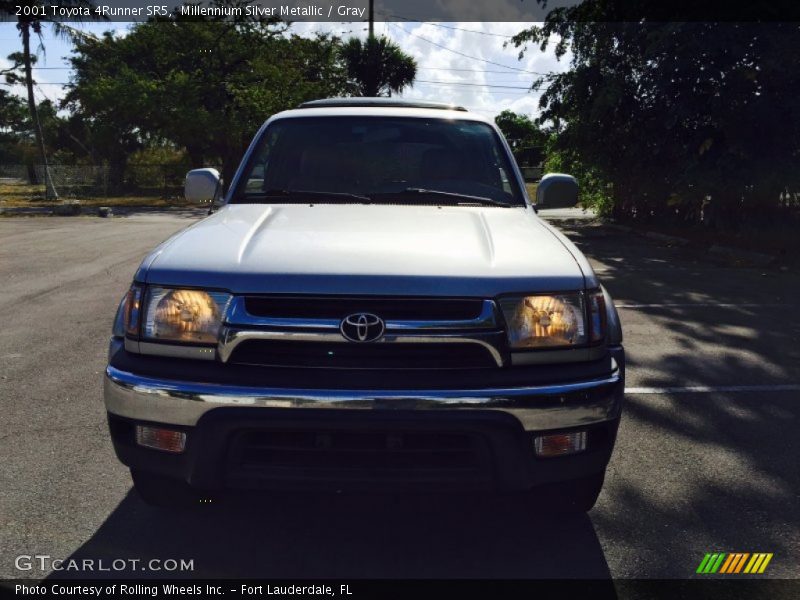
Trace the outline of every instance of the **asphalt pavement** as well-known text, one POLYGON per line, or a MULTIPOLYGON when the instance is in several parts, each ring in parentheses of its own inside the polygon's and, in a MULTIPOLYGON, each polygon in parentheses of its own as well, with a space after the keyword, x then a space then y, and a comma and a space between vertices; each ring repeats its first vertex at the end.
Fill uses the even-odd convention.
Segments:
POLYGON ((766 576, 800 579, 800 439, 797 434, 800 412, 800 279, 797 273, 733 262, 692 249, 615 230, 567 213, 549 215, 586 253, 620 309, 628 358, 626 407, 605 487, 596 507, 586 516, 555 519, 540 515, 515 498, 484 496, 408 496, 288 495, 264 499, 236 510, 213 506, 177 513, 148 507, 132 492, 128 472, 115 458, 106 430, 101 380, 112 316, 139 262, 149 249, 196 218, 191 212, 106 218, 0 218, 0 578, 44 577, 51 569, 16 570, 17 556, 44 555, 57 559, 104 560, 107 567, 115 559, 192 559, 192 572, 141 571, 140 565, 94 573, 98 576, 263 577, 558 577, 691 578, 705 552, 773 552, 766 576))

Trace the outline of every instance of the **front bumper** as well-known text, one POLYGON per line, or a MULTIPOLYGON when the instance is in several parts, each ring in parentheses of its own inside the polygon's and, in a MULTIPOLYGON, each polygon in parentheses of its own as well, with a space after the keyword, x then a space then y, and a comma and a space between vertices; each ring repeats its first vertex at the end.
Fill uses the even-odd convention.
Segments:
POLYGON ((123 368, 132 364, 113 359, 105 374, 105 399, 115 450, 121 461, 128 466, 181 479, 203 489, 279 487, 373 488, 378 481, 390 488, 422 485, 427 488, 460 483, 470 488, 519 489, 603 472, 610 457, 620 416, 624 392, 624 354, 621 348, 611 349, 607 373, 593 372, 590 377, 557 383, 549 382, 496 387, 393 389, 288 388, 173 379, 157 373, 138 374, 123 368), (580 429, 589 431, 589 449, 582 454, 554 459, 535 459, 532 440, 536 433, 580 429), (187 432, 187 449, 182 455, 172 455, 135 445, 133 427, 140 423, 164 425, 187 432), (351 445, 337 464, 321 463, 314 444, 331 436, 351 445), (260 444, 269 446, 270 456, 288 456, 286 464, 263 461, 254 468, 239 468, 260 444), (419 461, 445 461, 437 465, 403 463, 400 454, 413 448, 419 461), (395 439, 407 446, 382 455, 385 441, 395 439), (390 457, 392 467, 362 459, 368 455, 390 457), (440 448, 429 441, 457 439, 459 446, 440 448), (362 445, 375 432, 382 436, 376 448, 362 445), (309 447, 297 447, 297 440, 308 434, 315 440, 309 447), (446 463, 445 456, 455 457, 460 451, 463 462, 446 463), (355 447, 360 448, 362 457, 356 460, 355 447), (274 439, 290 439, 281 446, 274 439), (268 441, 257 441, 262 434, 268 441))
POLYGON ((105 379, 105 401, 108 412, 127 418, 180 425, 193 426, 208 412, 223 407, 251 407, 274 408, 387 410, 486 409, 504 412, 516 417, 525 430, 559 429, 604 422, 618 417, 621 406, 621 374, 619 368, 603 378, 560 384, 522 387, 454 390, 363 390, 277 389, 156 379, 127 372, 108 366, 105 379))

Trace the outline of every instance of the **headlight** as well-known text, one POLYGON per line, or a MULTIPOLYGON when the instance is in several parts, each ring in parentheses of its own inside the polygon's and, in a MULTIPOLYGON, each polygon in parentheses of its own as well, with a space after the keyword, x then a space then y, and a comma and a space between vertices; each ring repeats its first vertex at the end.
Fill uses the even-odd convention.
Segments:
POLYGON ((501 299, 500 302, 508 328, 507 334, 510 346, 514 349, 527 349, 580 346, 587 344, 586 310, 583 292, 574 294, 540 295, 501 299))
POLYGON ((231 297, 228 293, 195 290, 152 287, 148 288, 143 334, 144 339, 164 341, 172 341, 203 344, 211 344, 216 343, 223 315, 231 297))

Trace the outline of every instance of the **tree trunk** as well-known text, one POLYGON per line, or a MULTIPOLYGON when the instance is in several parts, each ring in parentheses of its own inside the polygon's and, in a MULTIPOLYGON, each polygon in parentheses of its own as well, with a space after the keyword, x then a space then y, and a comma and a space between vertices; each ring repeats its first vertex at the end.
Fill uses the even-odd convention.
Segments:
POLYGON ((58 201, 58 195, 55 189, 49 169, 40 121, 39 120, 33 89, 32 68, 31 64, 30 43, 30 23, 22 21, 21 24, 21 29, 23 44, 24 65, 28 104, 34 128, 35 139, 42 163, 43 167, 46 191, 46 199, 50 201, 58 201))

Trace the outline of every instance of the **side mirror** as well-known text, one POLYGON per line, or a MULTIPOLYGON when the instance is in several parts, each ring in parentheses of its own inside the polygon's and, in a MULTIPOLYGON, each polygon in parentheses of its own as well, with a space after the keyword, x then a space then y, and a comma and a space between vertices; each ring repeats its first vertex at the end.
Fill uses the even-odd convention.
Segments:
POLYGON ((578 202, 578 184, 575 178, 571 175, 556 173, 551 173, 544 176, 539 183, 536 192, 536 205, 551 208, 568 208, 575 207, 578 202))
POLYGON ((188 172, 185 181, 185 197, 187 201, 199 203, 202 202, 215 202, 221 192, 222 184, 219 172, 213 168, 203 168, 201 169, 195 169, 188 172))

